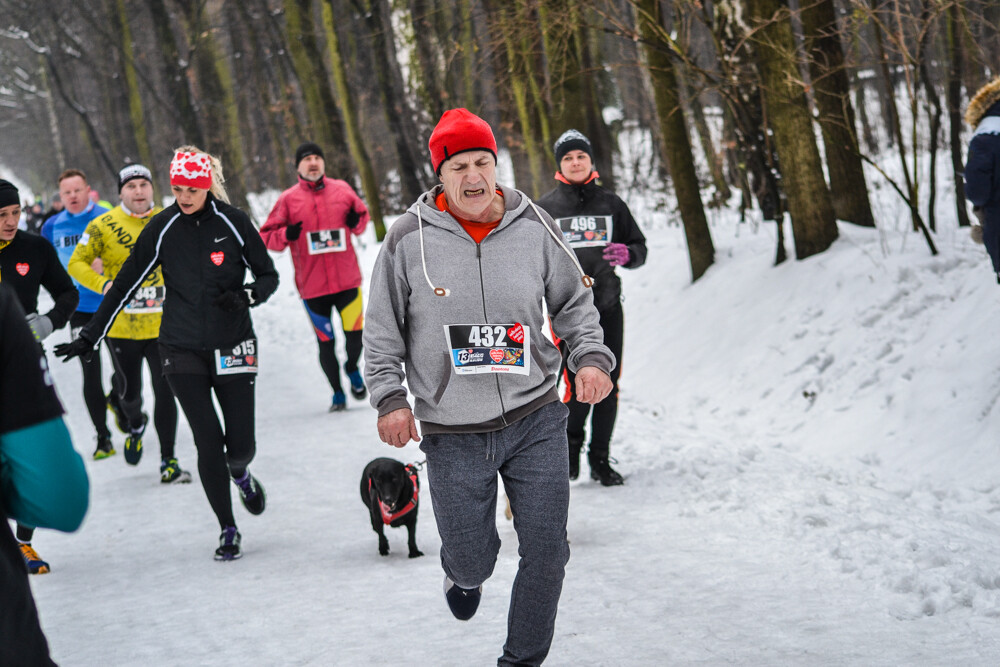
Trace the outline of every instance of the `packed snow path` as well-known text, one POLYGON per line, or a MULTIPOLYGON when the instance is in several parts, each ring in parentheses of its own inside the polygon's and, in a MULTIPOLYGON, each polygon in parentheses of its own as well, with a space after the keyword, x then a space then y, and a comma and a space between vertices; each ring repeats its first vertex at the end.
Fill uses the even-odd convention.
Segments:
MULTIPOLYGON (((626 341, 620 412, 613 452, 627 485, 605 490, 582 475, 573 485, 569 531, 572 550, 549 665, 777 664, 812 665, 997 664, 1000 660, 1000 454, 999 295, 982 252, 957 231, 938 239, 943 256, 933 259, 913 239, 905 248, 893 234, 842 226, 842 240, 822 256, 772 269, 773 227, 737 228, 723 220, 713 226, 719 261, 697 285, 689 285, 682 231, 674 226, 649 228, 650 264, 625 276, 626 341)), ((377 441, 374 410, 350 399, 347 413, 327 414, 329 391, 318 365, 312 333, 294 290, 289 257, 278 255, 282 284, 272 300, 254 311, 262 358, 257 390, 258 455, 251 468, 268 490, 268 511, 253 518, 234 500, 246 556, 231 564, 212 561, 219 531, 197 479, 194 449, 185 420, 179 426, 177 457, 196 477, 191 485, 163 487, 158 480, 158 442, 150 427, 141 464, 133 468, 119 456, 91 462, 92 430, 81 401, 79 364, 52 363, 75 442, 91 475, 92 505, 84 526, 73 536, 38 530, 34 544, 53 572, 31 580, 53 655, 61 665, 494 665, 504 637, 511 581, 517 569, 516 535, 497 507, 502 550, 477 616, 467 624, 452 619, 443 599, 436 530, 425 476, 416 538, 425 558, 407 559, 404 529, 387 530, 392 553, 383 559, 357 490, 362 468, 377 455, 423 461, 415 445, 397 452, 377 441)), ((372 243, 362 253, 368 271, 377 249, 372 243)))

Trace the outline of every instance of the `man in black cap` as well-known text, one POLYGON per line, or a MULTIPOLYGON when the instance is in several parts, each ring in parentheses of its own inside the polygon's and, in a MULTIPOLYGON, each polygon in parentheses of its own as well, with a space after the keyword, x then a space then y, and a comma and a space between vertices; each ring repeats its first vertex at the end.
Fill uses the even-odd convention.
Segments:
POLYGON ((295 153, 298 184, 282 193, 261 229, 261 235, 270 250, 281 251, 290 247, 295 273, 296 285, 318 338, 320 364, 334 393, 329 411, 334 412, 346 410, 346 396, 342 387, 332 318, 334 308, 338 312, 345 337, 346 357, 344 367, 350 382, 350 392, 355 399, 361 400, 368 394, 358 366, 362 350, 363 316, 362 275, 350 236, 362 234, 370 217, 364 203, 348 182, 326 177, 323 151, 315 143, 307 142, 298 147, 295 153))
MULTIPOLYGON (((77 306, 79 295, 72 281, 60 262, 53 246, 41 236, 18 230, 21 206, 17 187, 5 180, 0 180, 0 281, 13 289, 35 339, 40 343, 55 330, 64 327, 77 306), (37 312, 38 293, 42 286, 48 291, 54 302, 53 308, 43 315, 37 312)), ((42 574, 49 572, 49 565, 39 557, 31 545, 34 527, 19 523, 17 527, 17 536, 24 561, 31 574, 42 574)))

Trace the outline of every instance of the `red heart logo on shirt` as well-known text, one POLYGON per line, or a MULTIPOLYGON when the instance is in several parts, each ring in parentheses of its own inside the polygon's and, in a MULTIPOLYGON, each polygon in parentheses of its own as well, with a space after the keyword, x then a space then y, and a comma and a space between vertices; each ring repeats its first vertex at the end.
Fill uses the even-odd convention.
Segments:
POLYGON ((499 363, 503 359, 504 355, 504 351, 498 348, 490 349, 490 356, 495 363, 499 363))
POLYGON ((593 240, 593 239, 595 235, 593 231, 586 231, 584 234, 585 239, 588 240, 593 240))
POLYGON ((524 337, 524 331, 522 325, 519 323, 517 323, 507 330, 508 337, 514 341, 518 343, 523 343, 524 337))
POLYGON ((224 259, 224 252, 220 251, 210 253, 210 258, 213 264, 219 266, 223 263, 224 259))
POLYGON ((22 276, 25 276, 28 272, 30 267, 28 263, 16 263, 15 268, 16 272, 22 276))

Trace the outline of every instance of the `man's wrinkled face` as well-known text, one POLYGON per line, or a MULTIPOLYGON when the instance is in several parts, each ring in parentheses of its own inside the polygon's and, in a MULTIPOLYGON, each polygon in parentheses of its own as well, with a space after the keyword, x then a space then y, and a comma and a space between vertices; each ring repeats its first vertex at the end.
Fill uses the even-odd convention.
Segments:
POLYGON ((449 209, 462 218, 479 222, 491 222, 491 208, 496 192, 496 162, 492 153, 484 150, 462 152, 450 158, 441 165, 439 177, 443 185, 449 209))
POLYGON ((16 233, 21 214, 21 206, 18 204, 14 204, 0 208, 0 241, 11 241, 16 233))
POLYGON ((317 182, 324 175, 325 169, 325 163, 323 158, 317 155, 311 155, 302 159, 298 166, 298 173, 304 179, 311 182, 317 182))
POLYGON ((90 202, 89 196, 90 192, 90 188, 86 181, 80 176, 71 176, 62 180, 59 184, 59 192, 60 198, 66 208, 71 214, 76 215, 84 211, 90 202))
POLYGON ((146 213, 152 208, 153 202, 153 188, 151 182, 143 178, 134 178, 124 184, 120 193, 120 197, 123 205, 131 212, 140 216, 146 213))

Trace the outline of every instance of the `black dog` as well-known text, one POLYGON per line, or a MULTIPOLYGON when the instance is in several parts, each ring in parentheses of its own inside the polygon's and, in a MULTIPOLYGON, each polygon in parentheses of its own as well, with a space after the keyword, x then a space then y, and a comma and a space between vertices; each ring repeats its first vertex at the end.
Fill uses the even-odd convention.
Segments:
POLYGON ((364 469, 360 485, 361 498, 369 509, 372 527, 379 537, 379 553, 383 556, 388 555, 389 551, 388 541, 384 534, 384 526, 397 527, 406 526, 408 533, 409 558, 414 558, 424 555, 416 546, 415 535, 418 508, 419 480, 416 466, 406 465, 394 459, 388 458, 377 458, 369 463, 364 469))

